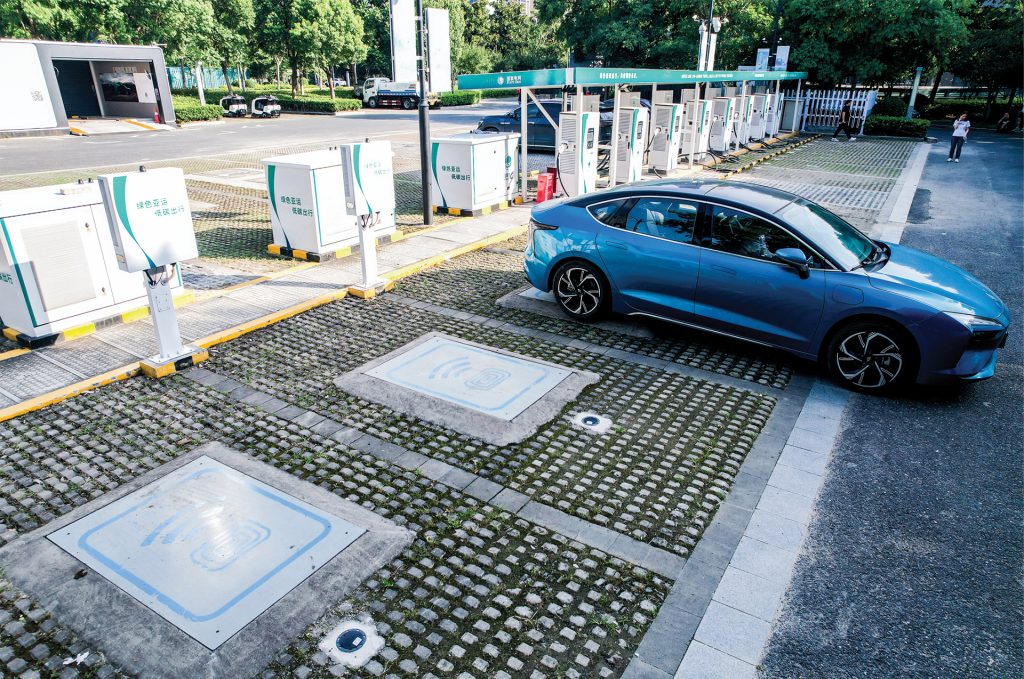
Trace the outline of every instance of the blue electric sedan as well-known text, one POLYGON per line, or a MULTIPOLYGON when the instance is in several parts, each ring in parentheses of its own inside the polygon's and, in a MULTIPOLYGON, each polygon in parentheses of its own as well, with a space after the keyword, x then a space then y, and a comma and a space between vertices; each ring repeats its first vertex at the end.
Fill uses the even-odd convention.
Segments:
POLYGON ((954 265, 912 248, 871 240, 842 219, 814 203, 787 192, 739 182, 665 180, 625 186, 564 201, 547 202, 534 208, 524 266, 531 285, 553 293, 561 309, 574 320, 589 321, 608 311, 660 319, 782 349, 802 357, 819 360, 836 379, 855 390, 878 393, 912 382, 931 384, 985 379, 993 374, 998 350, 1005 344, 1010 317, 1006 305, 980 281, 954 265))

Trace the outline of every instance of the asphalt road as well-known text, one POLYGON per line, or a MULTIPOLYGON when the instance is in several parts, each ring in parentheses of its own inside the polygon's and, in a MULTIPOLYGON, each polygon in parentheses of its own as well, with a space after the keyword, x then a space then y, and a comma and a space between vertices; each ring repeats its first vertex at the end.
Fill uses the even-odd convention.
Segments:
POLYGON ((932 129, 941 140, 931 150, 902 243, 945 257, 979 277, 1007 302, 1015 320, 993 379, 958 389, 920 389, 900 398, 853 396, 793 586, 761 668, 766 677, 1020 677, 1023 666, 1024 593, 1020 573, 1024 557, 1022 376, 1024 262, 1022 258, 1022 200, 1024 140, 981 130, 971 134, 960 164, 945 163, 949 131, 932 129))
MULTIPOLYGON (((367 138, 397 141, 414 141, 418 139, 418 113, 398 110, 365 110, 340 116, 286 115, 272 120, 226 119, 220 123, 187 125, 177 130, 77 137, 68 135, 0 140, 0 176, 59 170, 69 170, 127 163, 139 163, 250 150, 288 144, 353 142, 367 138)), ((474 129, 482 116, 505 113, 518 104, 510 99, 488 101, 474 106, 454 107, 431 111, 431 136, 464 132, 474 129)))

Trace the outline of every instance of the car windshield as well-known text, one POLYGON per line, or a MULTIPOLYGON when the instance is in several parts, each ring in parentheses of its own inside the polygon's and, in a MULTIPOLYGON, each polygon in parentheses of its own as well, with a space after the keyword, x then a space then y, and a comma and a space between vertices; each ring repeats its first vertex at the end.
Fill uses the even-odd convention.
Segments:
POLYGON ((876 250, 874 243, 854 227, 827 210, 813 203, 801 199, 791 203, 779 212, 778 216, 791 225, 831 257, 845 269, 852 269, 867 260, 876 250))

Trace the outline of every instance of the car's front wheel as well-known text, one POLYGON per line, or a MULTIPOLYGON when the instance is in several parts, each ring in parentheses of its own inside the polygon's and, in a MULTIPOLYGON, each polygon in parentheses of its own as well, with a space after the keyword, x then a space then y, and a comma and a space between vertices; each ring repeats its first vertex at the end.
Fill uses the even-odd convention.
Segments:
POLYGON ((586 262, 574 261, 560 265, 554 276, 552 290, 560 308, 573 319, 581 321, 589 321, 599 318, 607 307, 610 296, 608 285, 600 271, 586 262))
POLYGON ((901 387, 912 380, 917 368, 916 346, 907 332, 893 325, 871 322, 856 322, 845 327, 835 334, 828 346, 826 358, 830 374, 839 382, 850 389, 865 393, 886 393, 901 387))

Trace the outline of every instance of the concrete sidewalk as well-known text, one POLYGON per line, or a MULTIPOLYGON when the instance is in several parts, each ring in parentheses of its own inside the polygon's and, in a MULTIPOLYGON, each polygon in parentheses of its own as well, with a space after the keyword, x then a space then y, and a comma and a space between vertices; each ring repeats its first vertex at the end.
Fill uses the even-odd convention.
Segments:
MULTIPOLYGON (((139 360, 156 353, 155 331, 149 318, 101 329, 90 335, 0 360, 0 422, 87 388, 135 374, 139 360)), ((361 266, 358 254, 315 266, 299 266, 289 273, 248 285, 235 286, 177 311, 183 340, 207 347, 319 305, 342 298, 360 280, 361 266)), ((479 218, 457 220, 436 229, 424 231, 378 249, 380 275, 392 281, 463 253, 509 238, 525 228, 530 208, 522 205, 479 218)))

